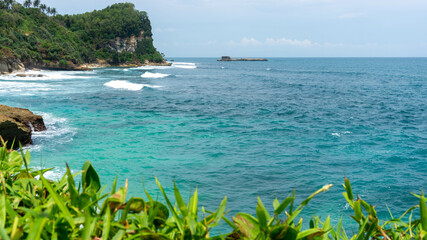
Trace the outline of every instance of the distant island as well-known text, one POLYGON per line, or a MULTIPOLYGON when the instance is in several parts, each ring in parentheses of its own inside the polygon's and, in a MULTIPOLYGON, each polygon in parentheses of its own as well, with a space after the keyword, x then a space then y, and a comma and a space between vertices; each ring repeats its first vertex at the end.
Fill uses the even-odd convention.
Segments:
POLYGON ((153 45, 151 24, 146 12, 136 10, 134 5, 130 3, 122 3, 114 4, 104 9, 75 15, 57 15, 56 9, 49 7, 37 0, 26 0, 23 5, 14 1, 0 1, 0 74, 37 68, 42 69, 65 70, 88 70, 92 67, 113 66, 158 65, 170 65, 164 59, 163 55, 153 45))
POLYGON ((222 58, 217 60, 218 61, 268 61, 267 59, 261 58, 232 58, 229 56, 222 56, 222 58))

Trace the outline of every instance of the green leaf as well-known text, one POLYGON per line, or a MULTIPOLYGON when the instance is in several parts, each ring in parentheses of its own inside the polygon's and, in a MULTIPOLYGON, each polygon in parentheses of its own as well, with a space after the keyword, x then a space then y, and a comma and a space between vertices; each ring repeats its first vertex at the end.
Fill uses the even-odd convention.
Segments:
POLYGON ((312 194, 306 199, 301 203, 299 207, 303 207, 306 206, 313 197, 322 192, 329 190, 333 185, 334 184, 328 184, 330 185, 325 185, 320 189, 316 191, 316 192, 312 194))
POLYGON ((111 223, 111 213, 110 209, 107 209, 105 213, 103 221, 103 225, 102 240, 107 240, 109 238, 109 234, 111 223))
POLYGON ((273 207, 275 211, 279 206, 280 204, 277 198, 277 196, 273 202, 273 207))
POLYGON ((346 191, 347 195, 349 199, 349 200, 353 201, 354 197, 352 191, 350 182, 348 178, 346 176, 345 179, 344 187, 346 191))
POLYGON ((363 239, 367 240, 371 239, 373 237, 372 234, 374 230, 378 224, 378 220, 376 217, 373 222, 372 220, 372 222, 368 230, 365 235, 365 238, 363 239))
POLYGON ((323 235, 324 231, 323 229, 309 229, 298 233, 297 238, 298 239, 300 239, 311 236, 319 236, 323 235))
POLYGON ((85 221, 83 231, 82 239, 84 240, 88 240, 92 239, 91 236, 95 228, 96 224, 96 219, 92 217, 89 211, 86 211, 85 217, 85 221))
POLYGON ((288 226, 281 225, 276 227, 275 228, 274 226, 270 232, 270 238, 273 240, 295 240, 297 239, 298 231, 288 226))
POLYGON ((163 188, 157 178, 156 176, 156 183, 158 186, 164 197, 169 208, 172 213, 173 217, 174 217, 177 224, 179 230, 182 235, 184 234, 184 223, 182 219, 179 216, 172 205, 163 188))
POLYGON ((288 197, 275 209, 274 214, 276 215, 280 215, 288 206, 288 205, 294 201, 294 197, 288 197))
POLYGON ((125 234, 125 231, 123 230, 119 230, 112 239, 113 240, 121 240, 125 234))
POLYGON ((224 198, 220 204, 220 205, 214 215, 215 215, 214 220, 215 223, 217 223, 223 218, 226 207, 227 199, 227 197, 224 197, 224 198))
POLYGON ((44 217, 40 217, 35 220, 35 221, 32 225, 31 229, 27 238, 27 239, 32 240, 40 239, 40 237, 44 228, 44 226, 48 220, 48 219, 44 217))
POLYGON ((185 202, 184 202, 182 197, 180 193, 178 188, 177 187, 175 180, 174 183, 174 192, 175 198, 181 213, 183 216, 183 217, 187 216, 187 208, 185 202))
POLYGON ((193 195, 190 200, 188 207, 189 214, 188 215, 192 217, 197 218, 198 202, 198 194, 197 187, 193 195))
POLYGON ((234 222, 244 236, 250 239, 255 239, 260 233, 260 229, 258 221, 252 216, 246 213, 238 213, 233 219, 234 222))
POLYGON ((83 210, 92 205, 91 200, 91 196, 87 193, 81 193, 79 197, 78 198, 78 207, 82 210, 83 210))
POLYGON ((0 236, 2 240, 10 240, 10 239, 5 229, 1 226, 0 227, 0 236))
POLYGON ((361 202, 362 201, 358 200, 356 202, 355 200, 353 207, 354 207, 355 217, 358 222, 362 221, 363 214, 362 213, 361 202))
POLYGON ((0 196, 0 227, 4 228, 6 223, 6 196, 2 194, 0 196))
POLYGON ((68 164, 66 164, 67 172, 66 172, 68 184, 68 190, 70 194, 71 198, 71 204, 74 206, 78 206, 78 193, 76 187, 75 189, 75 184, 74 179, 71 172, 69 167, 68 164))
POLYGON ((97 173, 89 161, 86 161, 83 167, 82 180, 83 187, 84 191, 89 191, 98 192, 98 191, 101 187, 101 185, 99 177, 97 173))
POLYGON ((145 201, 141 198, 132 198, 131 204, 130 207, 130 211, 134 213, 138 213, 144 210, 145 206, 145 201))
POLYGON ((67 207, 66 207, 64 203, 57 193, 52 187, 46 179, 42 176, 40 176, 40 178, 42 181, 45 188, 47 189, 54 201, 57 205, 58 207, 64 215, 65 218, 69 223, 72 227, 73 229, 75 228, 75 224, 74 223, 73 218, 67 207))
POLYGON ((426 199, 423 192, 421 192, 420 203, 420 207, 421 225, 423 230, 426 231, 427 231, 427 214, 426 199))
POLYGON ((256 214, 258 219, 260 230, 260 231, 265 232, 267 231, 268 227, 268 221, 270 218, 267 211, 264 206, 260 198, 258 196, 258 201, 256 209, 256 214))

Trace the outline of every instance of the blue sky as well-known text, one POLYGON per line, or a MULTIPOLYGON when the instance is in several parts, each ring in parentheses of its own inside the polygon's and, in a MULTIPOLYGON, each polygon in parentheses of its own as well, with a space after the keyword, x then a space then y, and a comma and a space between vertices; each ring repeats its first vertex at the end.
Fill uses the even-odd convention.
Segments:
MULTIPOLYGON (((147 11, 152 23, 155 46, 168 57, 217 57, 223 55, 247 57, 427 57, 427 0, 256 0, 129 0, 140 10, 147 11)), ((109 0, 76 0, 72 1, 42 0, 41 2, 56 8, 60 14, 80 13, 100 9, 119 1, 109 0)))

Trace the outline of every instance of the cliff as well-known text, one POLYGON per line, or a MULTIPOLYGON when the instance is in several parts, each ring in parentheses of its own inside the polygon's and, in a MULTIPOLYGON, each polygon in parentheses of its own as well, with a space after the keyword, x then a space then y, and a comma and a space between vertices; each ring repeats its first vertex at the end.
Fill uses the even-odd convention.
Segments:
POLYGON ((22 62, 15 56, 11 50, 4 48, 0 50, 0 74, 12 73, 12 72, 25 70, 25 68, 22 62))
POLYGON ((82 14, 70 15, 57 15, 50 10, 46 11, 46 5, 42 8, 28 5, 24 6, 15 2, 8 4, 4 1, 0 0, 0 74, 22 69, 22 67, 33 68, 76 70, 87 69, 88 64, 121 65, 142 65, 148 63, 166 64, 160 52, 154 47, 151 30, 151 24, 146 12, 136 10, 133 4, 127 3, 114 4, 104 9, 82 14), (14 58, 6 57, 1 52, 6 52, 14 58))
POLYGON ((23 145, 32 144, 32 138, 31 140, 32 131, 43 131, 47 129, 44 123, 43 119, 40 115, 36 115, 27 109, 10 107, 4 105, 0 105, 0 135, 3 139, 3 140, 8 142, 7 146, 10 148, 15 139, 15 148, 19 147, 18 140, 23 145))

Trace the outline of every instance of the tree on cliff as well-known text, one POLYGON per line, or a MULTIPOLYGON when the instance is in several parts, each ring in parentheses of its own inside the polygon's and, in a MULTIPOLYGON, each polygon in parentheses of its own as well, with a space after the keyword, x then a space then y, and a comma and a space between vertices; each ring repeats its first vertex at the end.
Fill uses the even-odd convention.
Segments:
POLYGON ((32 1, 30 0, 26 0, 23 5, 23 6, 27 8, 32 6, 32 1))
POLYGON ((38 8, 40 4, 40 0, 34 0, 33 5, 33 6, 37 8, 37 6, 38 8))
POLYGON ((0 1, 0 9, 11 9, 13 5, 14 1, 12 0, 2 0, 4 1, 0 1))
POLYGON ((44 13, 46 11, 47 7, 45 4, 41 4, 40 6, 40 10, 44 13))

